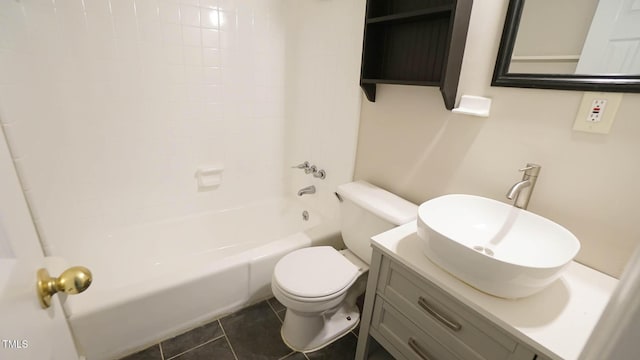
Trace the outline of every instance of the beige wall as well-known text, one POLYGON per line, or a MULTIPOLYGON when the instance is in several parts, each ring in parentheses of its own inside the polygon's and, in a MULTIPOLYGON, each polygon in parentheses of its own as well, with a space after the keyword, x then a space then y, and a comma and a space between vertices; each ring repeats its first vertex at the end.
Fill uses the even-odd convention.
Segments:
POLYGON ((640 201, 640 159, 640 94, 625 94, 610 135, 589 134, 571 131, 583 92, 490 87, 490 83, 508 1, 475 0, 458 94, 487 96, 494 99, 490 118, 482 118, 454 114, 446 110, 437 87, 379 86, 375 104, 363 99, 355 175, 355 179, 364 179, 418 203, 446 193, 469 193, 506 201, 504 194, 522 176, 517 170, 530 161, 542 165, 542 171, 528 209, 556 221, 571 230, 581 240, 582 248, 576 260, 611 275, 619 276, 632 251, 640 240, 637 205, 640 201))

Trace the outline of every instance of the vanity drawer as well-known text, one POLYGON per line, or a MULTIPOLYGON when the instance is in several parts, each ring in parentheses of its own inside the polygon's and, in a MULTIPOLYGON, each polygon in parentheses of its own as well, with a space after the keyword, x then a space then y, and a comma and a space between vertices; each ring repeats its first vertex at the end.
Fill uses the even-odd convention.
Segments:
POLYGON ((460 360, 460 358, 450 352, 433 338, 428 334, 422 331, 392 306, 385 302, 382 298, 378 297, 375 302, 372 320, 372 332, 377 333, 399 352, 408 359, 439 360, 460 360))
POLYGON ((385 259, 382 264, 378 285, 378 293, 382 295, 387 302, 399 309, 420 328, 436 339, 445 347, 462 359, 481 360, 532 359, 535 354, 522 348, 517 349, 519 345, 514 339, 485 320, 452 297, 444 293, 431 283, 411 273, 398 264, 385 259))

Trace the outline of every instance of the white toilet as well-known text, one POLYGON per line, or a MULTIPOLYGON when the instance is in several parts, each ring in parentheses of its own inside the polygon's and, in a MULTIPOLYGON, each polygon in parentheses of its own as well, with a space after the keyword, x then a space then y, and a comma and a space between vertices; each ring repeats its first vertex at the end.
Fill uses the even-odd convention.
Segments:
POLYGON ((339 251, 329 246, 322 246, 299 249, 284 256, 276 265, 272 279, 273 294, 287 309, 281 332, 284 342, 295 351, 310 352, 323 348, 355 328, 359 322, 360 315, 356 303, 356 298, 364 292, 366 285, 366 276, 360 276, 368 271, 371 255, 370 237, 415 219, 417 215, 417 206, 389 192, 363 181, 357 181, 339 186, 337 193, 341 199, 341 230, 343 239, 348 249, 339 251))

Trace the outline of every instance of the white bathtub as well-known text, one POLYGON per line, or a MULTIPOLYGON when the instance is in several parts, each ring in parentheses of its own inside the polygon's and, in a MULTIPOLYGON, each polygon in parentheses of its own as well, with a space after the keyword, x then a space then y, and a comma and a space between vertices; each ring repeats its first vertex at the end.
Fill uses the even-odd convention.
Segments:
POLYGON ((270 281, 275 263, 284 255, 292 250, 317 244, 335 242, 338 234, 337 226, 323 221, 312 210, 308 221, 303 221, 301 204, 294 200, 276 199, 245 207, 214 213, 205 213, 183 218, 132 227, 107 236, 82 257, 94 273, 94 282, 85 293, 66 298, 65 304, 70 324, 80 351, 90 360, 117 358, 262 299, 271 296, 270 281))

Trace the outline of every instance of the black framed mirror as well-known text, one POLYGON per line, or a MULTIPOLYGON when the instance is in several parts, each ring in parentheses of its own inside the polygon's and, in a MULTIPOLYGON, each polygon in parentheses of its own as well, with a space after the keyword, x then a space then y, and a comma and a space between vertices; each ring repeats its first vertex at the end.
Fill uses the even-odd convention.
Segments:
MULTIPOLYGON (((549 16, 550 12, 558 10, 553 6, 542 9, 542 13, 546 12, 544 18, 535 19, 535 6, 542 6, 539 0, 526 0, 533 5, 525 7, 525 0, 510 0, 491 85, 494 86, 569 90, 615 92, 640 92, 640 48, 636 47, 636 60, 630 66, 626 65, 625 71, 602 69, 586 64, 587 42, 590 35, 593 39, 594 26, 598 12, 602 13, 599 2, 595 0, 591 9, 585 9, 583 38, 571 40, 578 45, 572 45, 581 55, 563 54, 550 56, 546 53, 539 55, 514 56, 514 49, 521 47, 523 39, 527 39, 533 45, 528 48, 536 48, 543 44, 556 42, 556 38, 561 39, 566 32, 581 31, 579 26, 568 27, 564 24, 559 24, 563 30, 549 33, 548 29, 552 29, 549 18, 555 18, 559 20, 570 18, 580 19, 573 6, 567 16, 560 14, 549 16), (541 33, 544 38, 537 39, 533 36, 526 36, 524 30, 520 37, 518 32, 524 28, 530 34, 541 33), (523 59, 535 65, 528 68, 514 63, 523 59), (563 70, 549 72, 550 67, 545 61, 553 63, 563 70)), ((611 64, 616 62, 608 58, 599 61, 602 63, 611 64)), ((605 54, 612 54, 596 47, 595 52, 605 54)), ((619 0, 620 4, 627 3, 636 6, 633 1, 619 0)), ((637 23, 637 18, 631 18, 631 24, 637 23)), ((638 13, 637 9, 630 8, 634 11, 638 13)))

